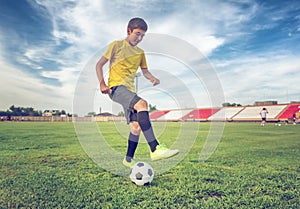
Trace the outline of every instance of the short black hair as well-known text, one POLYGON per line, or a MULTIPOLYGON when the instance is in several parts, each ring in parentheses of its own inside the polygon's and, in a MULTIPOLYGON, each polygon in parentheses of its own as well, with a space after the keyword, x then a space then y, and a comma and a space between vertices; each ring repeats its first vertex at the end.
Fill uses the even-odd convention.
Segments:
POLYGON ((147 31, 148 27, 146 21, 145 23, 144 19, 137 17, 133 18, 129 21, 127 28, 129 28, 132 32, 135 29, 141 29, 145 31, 147 31))

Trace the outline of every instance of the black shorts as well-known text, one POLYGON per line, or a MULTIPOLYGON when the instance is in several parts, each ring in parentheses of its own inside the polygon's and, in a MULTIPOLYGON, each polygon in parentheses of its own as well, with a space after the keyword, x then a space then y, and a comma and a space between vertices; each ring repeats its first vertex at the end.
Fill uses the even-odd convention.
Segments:
POLYGON ((127 89, 125 86, 121 85, 120 86, 116 86, 111 88, 112 89, 112 93, 109 95, 112 100, 122 105, 127 122, 128 123, 130 123, 132 121, 137 121, 137 111, 135 110, 134 109, 135 104, 141 99, 137 94, 127 89))

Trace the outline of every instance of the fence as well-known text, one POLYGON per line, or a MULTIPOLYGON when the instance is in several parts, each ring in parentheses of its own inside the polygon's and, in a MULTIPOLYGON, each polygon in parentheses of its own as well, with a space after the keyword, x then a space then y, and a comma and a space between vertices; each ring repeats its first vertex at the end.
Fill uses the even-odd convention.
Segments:
POLYGON ((5 117, 1 117, 1 121, 13 121, 20 122, 18 121, 31 122, 76 122, 101 122, 116 121, 121 122, 125 121, 125 118, 123 117, 102 116, 90 117, 69 117, 51 116, 13 116, 9 118, 5 117))

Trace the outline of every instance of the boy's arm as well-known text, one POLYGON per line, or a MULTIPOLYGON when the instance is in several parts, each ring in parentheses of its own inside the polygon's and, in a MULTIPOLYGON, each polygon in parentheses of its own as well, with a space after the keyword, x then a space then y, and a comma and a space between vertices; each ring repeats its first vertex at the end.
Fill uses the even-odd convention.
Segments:
POLYGON ((143 68, 141 69, 144 76, 146 78, 149 80, 150 80, 150 81, 154 86, 159 84, 160 82, 160 80, 155 77, 151 74, 147 68, 143 68))
POLYGON ((106 59, 106 58, 102 56, 98 62, 97 61, 96 68, 96 72, 100 85, 100 89, 101 93, 105 94, 109 94, 111 93, 111 89, 107 86, 104 80, 103 73, 103 66, 107 63, 108 59, 106 59))

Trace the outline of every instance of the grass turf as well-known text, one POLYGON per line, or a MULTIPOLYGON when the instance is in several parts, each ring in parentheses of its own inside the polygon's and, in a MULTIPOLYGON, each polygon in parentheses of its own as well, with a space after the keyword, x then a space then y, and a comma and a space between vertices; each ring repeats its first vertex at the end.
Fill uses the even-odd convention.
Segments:
MULTIPOLYGON (((272 124, 262 127, 257 123, 226 123, 222 139, 213 155, 203 163, 198 162, 200 152, 209 130, 209 123, 201 123, 199 134, 193 147, 187 156, 183 160, 170 170, 155 177, 150 187, 139 187, 131 183, 129 178, 117 176, 102 169, 91 160, 83 150, 76 136, 72 123, 22 123, 6 122, 0 124, 0 178, 0 208, 164 208, 299 208, 300 174, 300 126, 284 125, 279 127, 272 124)), ((103 135, 112 139, 108 143, 118 151, 122 153, 126 152, 126 140, 122 140, 113 123, 98 123, 103 135)), ((167 123, 166 127, 160 137, 160 141, 171 143, 169 136, 176 134, 180 128, 180 123, 167 123)), ((143 144, 137 151, 137 155, 144 153, 143 144)), ((161 123, 153 123, 154 128, 159 127, 161 123)), ((190 123, 191 128, 196 124, 190 123)))

